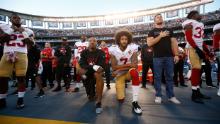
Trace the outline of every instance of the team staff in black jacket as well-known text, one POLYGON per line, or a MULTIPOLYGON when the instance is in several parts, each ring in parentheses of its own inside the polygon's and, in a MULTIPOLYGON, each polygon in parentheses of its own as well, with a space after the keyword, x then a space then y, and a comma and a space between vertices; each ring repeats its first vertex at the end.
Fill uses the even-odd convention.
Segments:
POLYGON ((40 61, 40 51, 39 47, 35 44, 33 45, 28 45, 28 67, 26 75, 26 85, 28 85, 29 79, 30 77, 31 79, 31 88, 34 88, 35 87, 35 83, 37 84, 39 91, 35 97, 35 98, 42 97, 45 95, 42 85, 41 75, 42 71, 43 70, 42 65, 40 61))
POLYGON ((38 65, 40 58, 40 49, 36 46, 38 45, 31 45, 29 46, 28 47, 28 66, 26 74, 26 87, 28 87, 29 81, 30 78, 31 80, 31 89, 32 91, 35 87, 35 78, 37 75, 38 67, 35 65, 38 65))
POLYGON ((64 38, 63 37, 61 46, 57 46, 59 47, 55 50, 55 54, 54 54, 57 60, 56 75, 56 79, 58 86, 52 91, 56 92, 61 90, 61 79, 63 78, 66 88, 66 92, 67 91, 69 90, 70 82, 70 74, 71 66, 70 68, 71 53, 71 49, 66 38, 64 38))
POLYGON ((150 68, 151 68, 153 72, 153 47, 150 47, 146 44, 142 47, 141 52, 141 60, 143 65, 142 70, 142 88, 146 88, 146 76, 149 69, 150 68))
MULTIPOLYGON (((101 113, 102 109, 101 104, 103 89, 104 84, 103 77, 102 77, 104 69, 103 69, 105 65, 105 53, 101 50, 97 48, 97 41, 95 37, 90 37, 89 40, 89 45, 88 49, 86 49, 81 53, 81 57, 79 63, 80 67, 79 74, 87 80, 86 83, 91 83, 87 81, 92 80, 90 79, 95 78, 96 84, 96 97, 97 97, 96 102, 96 112, 97 114, 101 113)), ((87 88, 95 88, 93 87, 89 87, 86 85, 85 84, 86 90, 92 90, 87 88)), ((95 95, 95 94, 87 94, 89 98, 90 96, 88 95, 95 95)))

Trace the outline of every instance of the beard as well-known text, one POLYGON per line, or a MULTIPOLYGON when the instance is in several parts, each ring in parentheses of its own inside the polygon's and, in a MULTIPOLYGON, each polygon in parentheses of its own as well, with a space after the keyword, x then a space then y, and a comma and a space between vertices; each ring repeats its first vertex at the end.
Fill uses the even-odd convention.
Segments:
POLYGON ((162 25, 164 23, 162 22, 159 22, 155 24, 159 25, 162 25))
POLYGON ((19 28, 20 26, 21 28, 22 20, 19 18, 13 18, 11 16, 9 20, 12 24, 13 25, 19 28))
POLYGON ((126 43, 122 43, 121 42, 120 47, 125 50, 127 48, 128 44, 126 43))
POLYGON ((12 24, 19 28, 20 26, 21 28, 21 23, 14 23, 12 24))

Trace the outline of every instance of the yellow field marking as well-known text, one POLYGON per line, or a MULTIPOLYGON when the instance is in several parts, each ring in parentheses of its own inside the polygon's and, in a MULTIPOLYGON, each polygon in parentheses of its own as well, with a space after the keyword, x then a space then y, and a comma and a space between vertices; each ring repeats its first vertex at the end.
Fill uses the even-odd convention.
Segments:
POLYGON ((0 115, 0 124, 81 124, 78 122, 74 122, 60 121, 56 120, 42 119, 30 118, 22 117, 10 116, 6 116, 0 115))

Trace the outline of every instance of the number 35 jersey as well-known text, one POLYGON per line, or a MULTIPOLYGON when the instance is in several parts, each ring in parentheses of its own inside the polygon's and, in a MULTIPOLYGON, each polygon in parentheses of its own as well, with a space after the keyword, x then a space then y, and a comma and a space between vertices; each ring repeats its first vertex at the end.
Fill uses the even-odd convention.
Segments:
POLYGON ((119 47, 120 46, 114 46, 110 47, 109 51, 111 55, 114 55, 117 61, 117 63, 118 65, 129 64, 131 63, 131 58, 133 54, 134 53, 138 51, 138 46, 134 44, 129 44, 126 49, 127 50, 122 51, 119 47))
POLYGON ((22 40, 25 38, 27 38, 34 35, 33 31, 27 28, 24 28, 24 32, 20 33, 21 32, 14 32, 14 31, 11 27, 11 26, 4 24, 0 24, 0 29, 5 33, 9 34, 10 36, 10 40, 9 42, 5 42, 4 45, 4 53, 11 52, 16 52, 27 53, 27 46, 22 40))
MULTIPOLYGON (((184 28, 185 26, 190 25, 193 27, 192 32, 193 30, 192 35, 193 35, 192 37, 196 45, 201 49, 202 49, 203 42, 204 30, 204 24, 195 20, 189 19, 187 20, 182 23, 182 27, 184 28)), ((189 44, 186 45, 189 46, 189 44)))

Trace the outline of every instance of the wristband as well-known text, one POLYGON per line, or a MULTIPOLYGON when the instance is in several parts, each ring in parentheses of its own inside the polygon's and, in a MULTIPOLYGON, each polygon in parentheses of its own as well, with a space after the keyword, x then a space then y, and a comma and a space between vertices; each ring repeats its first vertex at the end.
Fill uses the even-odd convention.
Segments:
POLYGON ((93 70, 96 71, 98 70, 100 66, 96 65, 93 65, 93 70))

